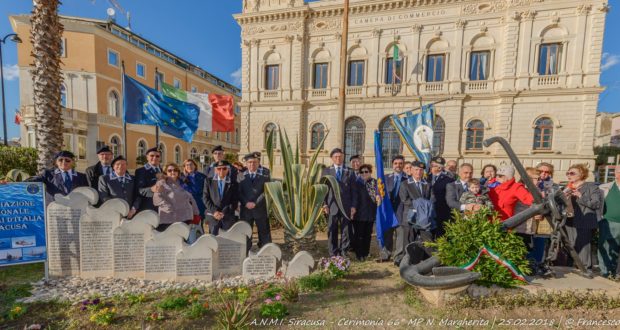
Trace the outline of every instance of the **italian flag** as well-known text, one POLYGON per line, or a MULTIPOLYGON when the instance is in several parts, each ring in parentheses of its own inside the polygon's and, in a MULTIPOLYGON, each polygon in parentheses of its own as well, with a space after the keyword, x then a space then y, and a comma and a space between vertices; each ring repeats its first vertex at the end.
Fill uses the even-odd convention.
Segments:
POLYGON ((162 91, 164 95, 173 98, 196 105, 200 109, 199 118, 198 129, 211 132, 234 132, 234 126, 233 97, 229 95, 208 94, 200 93, 190 93, 162 82, 162 91))

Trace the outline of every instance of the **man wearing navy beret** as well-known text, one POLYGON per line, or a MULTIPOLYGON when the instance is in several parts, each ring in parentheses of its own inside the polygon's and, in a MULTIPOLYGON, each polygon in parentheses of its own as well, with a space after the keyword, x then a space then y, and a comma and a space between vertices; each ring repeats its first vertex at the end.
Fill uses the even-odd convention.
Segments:
POLYGON ((55 155, 55 168, 47 169, 45 170, 37 176, 29 178, 27 181, 32 182, 43 182, 46 189, 46 199, 47 203, 54 201, 54 197, 56 194, 67 195, 76 188, 88 186, 88 183, 85 174, 75 171, 73 167, 75 158, 74 154, 69 151, 61 151, 55 155))
POLYGON ((108 146, 102 146, 97 152, 97 156, 100 161, 96 164, 87 168, 85 172, 87 178, 88 184, 92 189, 98 190, 99 177, 102 175, 108 175, 112 172, 111 163, 113 159, 113 154, 111 150, 108 146))

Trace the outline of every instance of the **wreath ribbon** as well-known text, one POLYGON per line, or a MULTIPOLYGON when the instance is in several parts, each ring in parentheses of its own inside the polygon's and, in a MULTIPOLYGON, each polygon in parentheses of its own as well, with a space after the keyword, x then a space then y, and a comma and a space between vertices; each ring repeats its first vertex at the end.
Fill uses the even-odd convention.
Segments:
POLYGON ((496 252, 487 246, 483 245, 476 257, 472 258, 469 262, 459 267, 470 271, 477 265, 483 255, 487 255, 493 259, 497 263, 501 266, 505 268, 511 273, 512 277, 523 282, 527 282, 527 281, 523 273, 513 264, 508 260, 503 258, 496 252))

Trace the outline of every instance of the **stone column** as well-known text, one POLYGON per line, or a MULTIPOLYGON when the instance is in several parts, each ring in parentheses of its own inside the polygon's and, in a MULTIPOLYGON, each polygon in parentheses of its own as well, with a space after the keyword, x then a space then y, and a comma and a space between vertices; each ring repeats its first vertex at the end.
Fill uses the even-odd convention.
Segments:
POLYGON ((420 56, 420 52, 421 32, 423 28, 422 25, 414 24, 412 27, 412 37, 413 39, 412 44, 413 46, 410 65, 413 77, 411 77, 411 86, 407 86, 408 90, 406 95, 419 95, 418 86, 419 86, 420 78, 423 73, 421 60, 420 56))
POLYGON ((261 84, 259 77, 260 77, 259 72, 261 68, 260 52, 259 51, 260 39, 252 39, 251 42, 253 51, 254 61, 253 66, 250 59, 250 73, 249 75, 252 79, 250 83, 250 101, 254 102, 259 100, 259 92, 261 84))
POLYGON ((595 10, 590 14, 589 18, 590 34, 588 38, 589 42, 583 46, 586 50, 587 63, 585 75, 584 87, 598 87, 600 84, 600 69, 602 54, 606 15, 609 10, 609 5, 605 4, 595 7, 595 10))
POLYGON ((251 48, 251 44, 250 40, 244 39, 241 44, 242 57, 241 59, 242 63, 241 67, 242 73, 241 81, 242 99, 244 101, 250 101, 250 97, 251 79, 252 78, 251 71, 251 54, 252 56, 251 48))
MULTIPOLYGON (((495 112, 494 125, 494 136, 504 137, 510 144, 512 135, 513 123, 514 97, 517 94, 508 92, 509 93, 500 93, 500 102, 497 106, 495 112)), ((493 155, 505 156, 503 149, 497 145, 492 150, 493 155)))
MULTIPOLYGON (((534 45, 532 42, 533 34, 532 36, 534 18, 537 12, 533 10, 529 10, 521 14, 522 21, 521 25, 522 29, 518 49, 516 49, 517 53, 517 74, 516 89, 520 90, 529 88, 530 76, 530 68, 534 67, 533 75, 536 71, 535 65, 536 61, 535 57, 536 51, 534 45)), ((505 50, 509 49, 508 44, 505 50)))
POLYGON ((382 52, 381 45, 381 37, 383 30, 376 28, 372 32, 373 38, 373 44, 375 51, 373 56, 372 52, 368 59, 367 67, 368 71, 368 78, 372 77, 374 79, 368 79, 367 81, 369 86, 368 91, 368 97, 375 97, 379 95, 379 86, 381 86, 383 82, 380 75, 381 69, 384 64, 381 61, 381 56, 382 52))
POLYGON ((305 91, 308 88, 305 84, 307 72, 307 64, 305 60, 307 57, 307 47, 305 41, 306 39, 303 34, 298 34, 292 37, 291 41, 292 49, 291 67, 292 67, 291 73, 292 85, 292 99, 297 101, 303 99, 305 91))
POLYGON ((572 48, 573 46, 572 56, 570 57, 571 65, 570 64, 571 69, 565 71, 571 72, 567 84, 569 88, 578 88, 583 86, 584 60, 584 55, 586 50, 587 40, 586 42, 587 24, 587 17, 592 5, 585 5, 583 4, 578 6, 576 10, 578 15, 576 25, 576 34, 572 48))
POLYGON ((499 90, 505 91, 514 90, 515 86, 516 66, 519 47, 519 29, 520 31, 519 21, 521 17, 519 13, 515 13, 507 18, 504 27, 503 52, 503 57, 501 63, 501 68, 498 72, 498 76, 502 78, 500 83, 499 90))
POLYGON ((457 94, 462 92, 462 83, 463 77, 462 70, 462 66, 464 30, 467 23, 467 20, 460 19, 455 22, 455 26, 456 30, 454 36, 454 50, 453 55, 451 59, 449 84, 449 94, 457 94))
POLYGON ((281 99, 284 101, 287 101, 292 99, 293 90, 300 90, 300 88, 294 88, 293 85, 294 84, 293 80, 295 76, 299 76, 300 70, 296 56, 294 56, 294 47, 293 42, 296 36, 292 35, 286 35, 284 38, 288 46, 288 64, 285 59, 284 64, 288 66, 287 70, 283 69, 282 75, 286 72, 285 80, 283 80, 282 92, 283 94, 281 99))

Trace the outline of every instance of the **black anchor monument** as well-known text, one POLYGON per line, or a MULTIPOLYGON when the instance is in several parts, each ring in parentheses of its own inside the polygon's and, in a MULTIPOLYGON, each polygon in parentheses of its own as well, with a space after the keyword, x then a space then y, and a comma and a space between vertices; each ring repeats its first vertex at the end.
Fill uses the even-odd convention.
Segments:
MULTIPOLYGON (((570 244, 565 226, 567 217, 565 211, 566 203, 571 202, 565 198, 561 189, 556 189, 543 198, 535 184, 530 179, 522 164, 507 141, 501 137, 493 137, 482 142, 486 148, 498 142, 505 151, 533 197, 534 203, 527 209, 501 223, 504 230, 514 228, 536 215, 543 215, 552 227, 552 232, 545 260, 547 264, 556 259, 560 248, 564 248, 570 255, 579 270, 578 274, 591 279, 594 275, 585 268, 574 248, 570 244)), ((431 256, 434 251, 426 247, 420 242, 414 242, 408 245, 406 254, 400 264, 400 276, 410 285, 428 289, 446 289, 459 287, 472 283, 480 277, 480 273, 469 271, 460 267, 442 266, 438 257, 431 256)))

